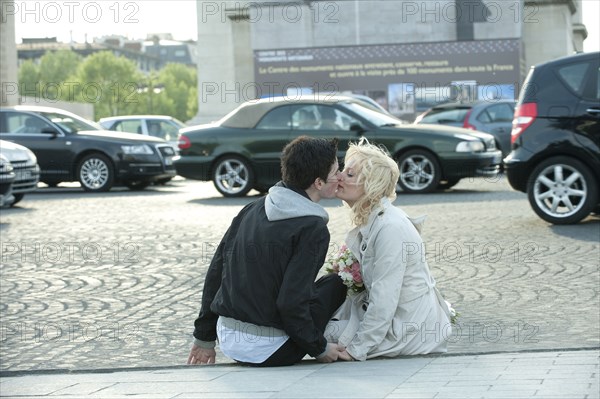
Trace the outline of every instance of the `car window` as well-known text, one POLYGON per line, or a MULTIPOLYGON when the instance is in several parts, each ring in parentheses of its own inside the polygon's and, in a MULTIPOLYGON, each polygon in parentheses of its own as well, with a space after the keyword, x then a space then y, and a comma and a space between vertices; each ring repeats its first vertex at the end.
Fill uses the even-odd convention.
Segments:
POLYGON ((119 121, 115 123, 111 129, 117 131, 135 133, 142 134, 143 132, 141 124, 141 120, 136 119, 134 120, 129 120, 119 121))
POLYGON ((558 69, 558 73, 564 82, 568 86, 574 91, 579 94, 581 94, 583 87, 583 83, 585 76, 590 64, 588 63, 579 63, 577 64, 572 64, 561 67, 558 69))
MULTIPOLYGON (((356 113, 368 121, 376 126, 382 126, 399 125, 404 123, 397 118, 391 115, 385 114, 366 107, 358 103, 354 102, 341 102, 340 105, 345 108, 351 111, 356 113)), ((357 124, 362 125, 362 123, 356 120, 355 120, 357 124)))
POLYGON ((317 105, 307 105, 305 106, 300 106, 295 109, 292 114, 292 126, 294 130, 317 130, 320 124, 320 116, 317 111, 317 105))
POLYGON ((43 116, 50 120, 54 123, 58 125, 65 131, 69 133, 75 133, 81 131, 91 130, 92 131, 97 130, 101 130, 101 127, 93 122, 88 121, 82 118, 75 116, 71 114, 66 114, 50 112, 40 112, 43 116))
POLYGON ((27 114, 16 112, 6 112, 6 121, 7 133, 32 134, 41 134, 43 129, 53 129, 52 126, 41 118, 35 115, 27 114))
POLYGON ((168 141, 172 141, 176 140, 179 129, 168 121, 160 120, 154 120, 150 119, 146 121, 149 136, 157 137, 168 141))
POLYGON ((284 130, 290 130, 290 106, 281 106, 283 107, 278 107, 268 112, 260 121, 255 128, 261 129, 284 130))
POLYGON ((325 105, 321 105, 317 107, 320 123, 318 126, 318 130, 350 130, 350 126, 353 124, 360 124, 356 119, 344 112, 331 106, 325 105))
POLYGON ((424 116, 421 122, 424 123, 441 123, 439 124, 448 123, 463 123, 466 115, 470 109, 466 108, 458 108, 456 109, 442 109, 438 110, 434 109, 432 110, 424 116))
POLYGON ((507 104, 497 104, 487 107, 486 109, 477 119, 483 122, 511 122, 513 118, 514 110, 507 104), (480 119, 484 113, 487 115, 487 120, 480 119))

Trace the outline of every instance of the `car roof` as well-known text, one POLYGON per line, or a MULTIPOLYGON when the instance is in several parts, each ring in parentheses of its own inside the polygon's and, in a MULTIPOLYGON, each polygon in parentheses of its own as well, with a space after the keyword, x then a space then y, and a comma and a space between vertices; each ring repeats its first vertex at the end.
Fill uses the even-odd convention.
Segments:
POLYGON ((73 112, 69 111, 59 108, 42 106, 24 105, 15 105, 17 106, 3 107, 0 108, 2 110, 11 110, 23 112, 42 113, 46 112, 49 113, 58 113, 63 114, 69 116, 73 116, 77 118, 83 119, 89 122, 96 123, 89 119, 73 112))
POLYGON ((556 64, 560 64, 564 62, 569 62, 576 61, 582 59, 588 59, 586 58, 592 59, 600 57, 600 52, 590 52, 586 53, 580 53, 569 55, 535 65, 533 68, 544 66, 548 66, 556 64))
POLYGON ((228 114, 218 122, 222 126, 236 128, 243 128, 254 127, 265 114, 271 110, 277 107, 288 104, 334 104, 342 102, 351 103, 359 103, 351 98, 340 95, 323 95, 316 94, 312 95, 306 95, 290 97, 286 96, 276 97, 272 97, 256 100, 249 101, 241 105, 228 114))
POLYGON ((120 116, 116 116, 106 117, 99 119, 99 121, 123 120, 130 119, 174 119, 173 117, 166 115, 124 115, 120 116))
POLYGON ((28 111, 31 112, 58 112, 63 113, 74 114, 72 112, 59 108, 42 106, 26 105, 14 105, 16 106, 2 107, 3 110, 28 111))
POLYGON ((507 103, 511 103, 515 104, 517 100, 505 99, 499 99, 497 100, 480 100, 468 102, 452 102, 435 105, 432 109, 436 109, 437 110, 446 108, 451 109, 461 108, 468 109, 478 105, 487 104, 507 103))

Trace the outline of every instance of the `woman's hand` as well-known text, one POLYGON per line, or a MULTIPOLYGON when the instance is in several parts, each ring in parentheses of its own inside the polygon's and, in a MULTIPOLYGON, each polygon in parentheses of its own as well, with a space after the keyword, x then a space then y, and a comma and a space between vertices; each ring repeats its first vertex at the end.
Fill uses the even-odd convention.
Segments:
POLYGON ((350 361, 354 361, 355 359, 349 354, 344 346, 338 344, 338 348, 337 348, 339 352, 338 359, 341 360, 350 361))

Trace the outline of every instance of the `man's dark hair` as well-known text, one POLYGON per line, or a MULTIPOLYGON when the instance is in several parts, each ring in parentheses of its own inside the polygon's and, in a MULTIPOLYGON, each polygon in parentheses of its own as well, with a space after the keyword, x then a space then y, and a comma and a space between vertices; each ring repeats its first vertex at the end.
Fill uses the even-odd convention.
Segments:
POLYGON ((282 180, 286 184, 299 189, 308 189, 317 177, 326 181, 331 169, 337 157, 337 150, 338 140, 334 138, 330 140, 305 136, 300 136, 289 143, 284 147, 281 159, 281 168, 282 180))

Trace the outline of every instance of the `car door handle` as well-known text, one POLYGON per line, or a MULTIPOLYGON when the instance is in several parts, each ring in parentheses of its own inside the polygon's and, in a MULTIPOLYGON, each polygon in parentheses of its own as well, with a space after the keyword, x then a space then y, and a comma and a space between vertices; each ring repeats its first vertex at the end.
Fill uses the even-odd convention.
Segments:
POLYGON ((585 111, 588 113, 596 116, 600 114, 600 109, 596 108, 589 108, 585 111))

